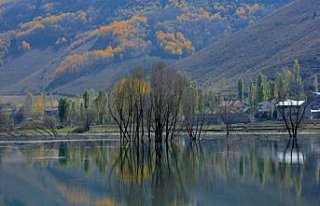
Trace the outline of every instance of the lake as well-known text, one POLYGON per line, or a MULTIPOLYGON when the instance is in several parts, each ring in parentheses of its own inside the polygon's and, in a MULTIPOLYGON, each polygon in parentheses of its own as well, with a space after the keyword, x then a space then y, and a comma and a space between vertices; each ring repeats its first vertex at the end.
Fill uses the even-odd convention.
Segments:
POLYGON ((319 205, 320 199, 320 141, 315 139, 299 140, 299 148, 289 148, 285 151, 287 142, 285 139, 273 140, 262 139, 254 141, 248 141, 244 138, 231 140, 217 139, 207 139, 197 142, 190 143, 186 138, 167 145, 133 144, 121 145, 117 140, 43 143, 22 143, 0 144, 0 205, 18 206, 23 205, 95 205, 99 206, 130 205, 250 205, 319 205))

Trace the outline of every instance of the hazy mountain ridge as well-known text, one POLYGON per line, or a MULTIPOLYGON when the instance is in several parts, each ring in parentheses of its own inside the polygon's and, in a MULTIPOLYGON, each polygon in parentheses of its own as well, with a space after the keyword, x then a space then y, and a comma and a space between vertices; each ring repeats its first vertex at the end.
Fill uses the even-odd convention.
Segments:
POLYGON ((110 71, 114 67, 133 67, 132 63, 128 64, 131 60, 143 58, 148 62, 154 59, 160 59, 171 62, 188 56, 214 42, 244 27, 289 2, 291 0, 272 1, 260 0, 226 1, 222 0, 216 1, 160 0, 156 1, 146 0, 128 0, 110 1, 94 0, 90 1, 78 0, 72 0, 67 3, 61 0, 1 0, 0 6, 0 70, 2 74, 0 78, 0 90, 7 91, 27 92, 44 90, 59 91, 59 87, 85 77, 89 88, 91 79, 86 77, 102 72, 109 79, 115 74, 110 71))

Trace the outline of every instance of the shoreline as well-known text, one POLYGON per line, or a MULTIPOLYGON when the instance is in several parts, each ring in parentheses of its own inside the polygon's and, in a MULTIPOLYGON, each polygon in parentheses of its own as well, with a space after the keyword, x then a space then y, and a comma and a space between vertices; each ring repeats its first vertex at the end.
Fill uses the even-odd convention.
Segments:
MULTIPOLYGON (((26 143, 44 143, 67 142, 80 142, 107 141, 120 141, 119 133, 115 132, 103 133, 89 133, 75 134, 60 134, 56 137, 48 135, 33 134, 29 134, 23 135, 16 137, 6 136, 0 135, 0 144, 4 144, 15 143, 19 144, 26 143)), ((250 140, 259 139, 264 139, 277 140, 286 138, 290 138, 289 137, 287 132, 271 131, 263 131, 257 132, 253 131, 243 132, 232 131, 228 139, 232 140, 237 138, 250 140)), ((226 135, 225 132, 211 132, 204 132, 200 140, 205 140, 220 139, 225 138, 226 135)), ((320 131, 305 131, 307 130, 299 132, 300 138, 306 139, 304 138, 318 139, 320 140, 320 131)), ((187 134, 183 133, 179 133, 173 141, 177 141, 181 138, 189 139, 188 138, 187 134)))

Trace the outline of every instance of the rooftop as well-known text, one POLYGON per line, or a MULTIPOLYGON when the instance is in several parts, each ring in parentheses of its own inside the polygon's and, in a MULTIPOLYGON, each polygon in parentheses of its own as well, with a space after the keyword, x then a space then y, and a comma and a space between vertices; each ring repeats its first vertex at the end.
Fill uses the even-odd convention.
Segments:
POLYGON ((276 105, 279 106, 300 106, 304 104, 305 102, 304 100, 300 101, 294 100, 288 100, 280 102, 276 105))

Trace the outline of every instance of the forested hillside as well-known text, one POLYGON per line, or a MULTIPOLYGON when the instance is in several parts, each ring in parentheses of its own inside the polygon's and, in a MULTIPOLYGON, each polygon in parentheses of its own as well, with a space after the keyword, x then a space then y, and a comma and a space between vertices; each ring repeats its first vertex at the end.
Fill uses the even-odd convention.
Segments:
POLYGON ((215 83, 224 78, 231 83, 236 81, 241 75, 247 82, 261 72, 267 75, 272 76, 283 69, 292 68, 294 60, 299 60, 302 70, 301 70, 303 78, 311 77, 316 73, 320 73, 320 5, 319 0, 298 0, 256 23, 220 41, 213 44, 199 52, 178 62, 175 67, 188 72, 199 81, 215 83))
POLYGON ((5 92, 23 92, 58 91, 69 89, 73 93, 91 87, 97 88, 105 85, 107 81, 135 66, 141 66, 156 61, 163 60, 170 63, 186 57, 227 36, 251 24, 260 18, 291 2, 290 0, 206 0, 202 1, 180 0, 75 0, 0 0, 0 91, 5 92))

